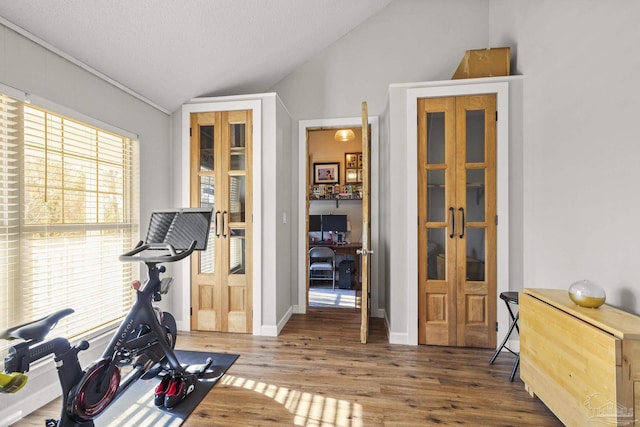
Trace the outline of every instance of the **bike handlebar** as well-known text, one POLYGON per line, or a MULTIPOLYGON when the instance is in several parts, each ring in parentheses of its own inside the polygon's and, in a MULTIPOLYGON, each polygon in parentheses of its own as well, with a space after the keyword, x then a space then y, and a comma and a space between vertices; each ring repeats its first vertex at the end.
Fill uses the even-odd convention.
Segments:
POLYGON ((134 262, 157 263, 176 262, 188 257, 194 251, 198 241, 193 240, 188 249, 181 252, 178 252, 170 243, 158 243, 146 244, 142 241, 139 242, 133 250, 119 256, 119 260, 123 262, 134 262), (152 256, 146 256, 138 255, 147 250, 150 250, 168 252, 168 254, 155 254, 152 256))

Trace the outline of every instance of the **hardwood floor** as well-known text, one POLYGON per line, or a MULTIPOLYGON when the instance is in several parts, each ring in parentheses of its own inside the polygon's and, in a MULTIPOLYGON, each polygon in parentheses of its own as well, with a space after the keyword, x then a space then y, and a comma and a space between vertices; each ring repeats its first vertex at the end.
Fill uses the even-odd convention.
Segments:
MULTIPOLYGON (((350 426, 354 427, 389 426, 471 425, 476 426, 558 426, 562 425, 539 400, 529 397, 518 377, 512 383, 508 381, 514 359, 510 353, 500 355, 493 366, 488 364, 493 351, 487 350, 443 347, 390 345, 388 341, 382 319, 372 319, 370 343, 365 345, 359 343, 359 311, 350 309, 311 308, 307 315, 294 315, 277 338, 200 332, 180 333, 177 345, 180 349, 235 353, 241 356, 187 420, 184 426, 350 426)), ((58 402, 53 403, 19 422, 16 426, 42 426, 42 419, 56 416, 58 402)))

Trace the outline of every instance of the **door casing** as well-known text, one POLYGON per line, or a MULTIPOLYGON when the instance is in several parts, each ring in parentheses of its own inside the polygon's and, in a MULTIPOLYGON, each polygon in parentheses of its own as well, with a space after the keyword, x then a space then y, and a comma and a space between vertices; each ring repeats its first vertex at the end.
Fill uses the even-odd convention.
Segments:
MULTIPOLYGON (((329 128, 360 127, 362 123, 362 116, 333 119, 299 120, 298 142, 299 146, 298 155, 298 241, 298 288, 297 303, 292 312, 302 314, 307 312, 306 297, 306 274, 307 254, 305 250, 307 246, 306 215, 307 183, 306 166, 308 157, 307 138, 307 130, 329 128)), ((368 121, 371 129, 370 140, 370 161, 371 167, 370 186, 370 220, 372 224, 369 249, 375 250, 374 254, 368 255, 373 266, 380 265, 378 261, 380 254, 378 250, 379 232, 377 225, 379 221, 379 203, 378 168, 374 166, 379 163, 379 120, 377 116, 369 116, 368 121)), ((378 274, 372 271, 370 280, 371 294, 371 317, 384 317, 384 310, 379 304, 379 285, 378 274)))
MULTIPOLYGON (((190 206, 190 144, 189 129, 191 113, 245 110, 252 110, 253 122, 253 160, 252 164, 253 208, 253 239, 252 252, 253 274, 252 281, 253 305, 252 330, 254 335, 263 335, 262 318, 262 247, 261 243, 262 229, 262 195, 260 190, 262 186, 262 102, 258 99, 219 101, 204 97, 200 102, 182 105, 182 129, 181 140, 188 142, 182 144, 180 153, 181 161, 181 175, 180 183, 176 185, 177 194, 180 194, 179 203, 183 206, 190 206)), ((191 299, 189 292, 180 286, 181 297, 180 302, 181 312, 187 319, 178 321, 178 330, 191 331, 190 313, 191 299)), ((180 265, 176 275, 179 284, 191 284, 191 270, 188 266, 180 265)), ((190 289, 190 285, 185 287, 190 289)))
MULTIPOLYGON (((417 239, 418 227, 416 219, 418 214, 417 186, 418 178, 417 162, 414 161, 417 151, 418 129, 417 122, 417 102, 419 98, 440 97, 482 94, 496 94, 498 118, 496 129, 497 157, 497 213, 498 217, 497 238, 497 284, 496 295, 509 290, 509 117, 509 82, 503 82, 473 84, 457 82, 445 86, 442 81, 429 86, 408 89, 406 93, 407 167, 406 195, 407 194, 406 224, 408 236, 405 263, 407 283, 413 284, 413 288, 408 290, 406 297, 406 310, 407 332, 404 344, 418 345, 418 302, 416 297, 418 282, 418 243, 417 239)), ((498 304, 497 318, 499 325, 497 342, 501 342, 505 335, 509 325, 508 312, 502 309, 502 304, 498 304)))

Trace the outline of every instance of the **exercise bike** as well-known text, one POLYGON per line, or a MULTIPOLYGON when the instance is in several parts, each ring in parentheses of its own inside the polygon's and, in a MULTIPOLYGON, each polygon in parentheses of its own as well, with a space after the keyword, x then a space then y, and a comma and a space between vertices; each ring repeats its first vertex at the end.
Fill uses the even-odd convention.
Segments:
POLYGON ((46 336, 61 319, 73 313, 72 309, 60 310, 42 319, 17 326, 0 333, 0 339, 21 339, 25 341, 10 348, 5 361, 5 371, 0 378, 0 392, 16 392, 23 386, 31 363, 53 354, 62 390, 62 409, 59 421, 47 420, 47 427, 93 427, 95 419, 136 380, 152 378, 162 372, 167 372, 155 391, 155 406, 173 407, 190 394, 200 376, 208 369, 213 360, 209 359, 202 364, 190 366, 181 365, 173 350, 175 346, 177 329, 174 317, 154 306, 169 289, 174 279, 159 277, 167 270, 161 263, 176 262, 186 258, 195 250, 206 250, 212 214, 211 209, 192 208, 188 209, 153 211, 146 239, 138 243, 135 248, 119 257, 121 262, 142 262, 147 266, 148 278, 143 284, 135 280, 132 287, 136 290, 136 300, 99 359, 82 371, 77 354, 90 347, 88 341, 81 341, 73 347, 66 338, 55 338, 44 342, 46 336), (124 367, 125 375, 121 376, 124 367))

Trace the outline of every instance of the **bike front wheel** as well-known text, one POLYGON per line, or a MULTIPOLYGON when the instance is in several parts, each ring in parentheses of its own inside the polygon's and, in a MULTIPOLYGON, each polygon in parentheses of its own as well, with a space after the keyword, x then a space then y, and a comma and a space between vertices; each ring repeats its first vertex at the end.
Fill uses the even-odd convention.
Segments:
POLYGON ((103 359, 88 367, 80 382, 70 393, 67 405, 67 411, 69 415, 78 420, 85 421, 92 420, 108 407, 113 400, 117 392, 120 381, 120 371, 118 367, 109 360, 103 359))

